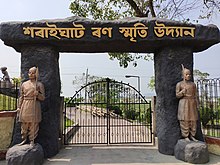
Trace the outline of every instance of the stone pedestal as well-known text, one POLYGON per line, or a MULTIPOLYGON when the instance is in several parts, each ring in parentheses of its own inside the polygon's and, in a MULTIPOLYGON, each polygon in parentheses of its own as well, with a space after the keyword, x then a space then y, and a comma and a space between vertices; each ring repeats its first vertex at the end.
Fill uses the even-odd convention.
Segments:
POLYGON ((35 146, 31 146, 28 144, 20 146, 14 146, 9 149, 6 154, 6 159, 7 165, 42 165, 44 160, 44 153, 42 148, 41 145, 37 144, 33 145, 35 146))
POLYGON ((209 162, 209 154, 208 149, 206 143, 198 141, 199 142, 195 142, 191 141, 189 142, 183 139, 179 140, 175 146, 174 150, 174 154, 177 160, 178 159, 187 162, 197 164, 204 164, 208 162, 209 162))

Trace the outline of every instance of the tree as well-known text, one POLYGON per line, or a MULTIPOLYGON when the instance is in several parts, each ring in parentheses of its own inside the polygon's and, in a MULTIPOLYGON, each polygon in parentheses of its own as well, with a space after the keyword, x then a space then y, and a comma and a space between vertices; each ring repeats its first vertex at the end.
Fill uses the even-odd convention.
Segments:
POLYGON ((141 17, 156 17, 172 19, 176 19, 180 21, 185 20, 190 21, 190 17, 193 15, 189 15, 189 12, 195 12, 193 11, 199 12, 197 18, 202 19, 206 18, 211 19, 212 16, 220 12, 220 4, 219 0, 95 0, 97 1, 91 0, 73 0, 70 5, 70 9, 73 14, 78 16, 87 17, 97 20, 111 20, 118 19, 126 17, 134 17, 132 16, 141 17))
POLYGON ((73 85, 77 87, 78 88, 82 86, 83 85, 85 85, 89 82, 91 82, 102 79, 102 77, 95 76, 88 74, 88 72, 84 73, 81 73, 83 74, 79 76, 75 76, 74 80, 73 81, 73 85))
MULTIPOLYGON (((208 77, 210 74, 206 72, 201 72, 200 70, 196 69, 192 71, 194 72, 193 73, 194 81, 200 80, 204 80, 204 79, 208 78, 208 77)), ((153 91, 155 88, 155 76, 151 76, 150 80, 148 84, 148 88, 153 91)))
MULTIPOLYGON (((111 20, 118 19, 126 17, 156 17, 187 22, 198 22, 199 19, 207 19, 211 20, 214 15, 218 16, 220 12, 220 0, 72 0, 69 8, 73 14, 78 16, 90 18, 96 20, 111 20), (194 13, 198 13, 196 18, 191 18, 194 13), (193 14, 188 14, 192 12, 193 14)), ((137 60, 142 59, 149 59, 149 55, 134 54, 126 53, 110 53, 109 55, 111 60, 118 59, 120 66, 127 67, 130 62, 133 62, 133 66, 137 66, 137 60)))
POLYGON ((152 91, 156 90, 155 89, 155 76, 151 76, 150 80, 148 84, 148 88, 152 91))
POLYGON ((210 74, 206 72, 202 72, 196 69, 194 70, 193 71, 194 79, 195 81, 199 80, 203 80, 207 78, 210 74))

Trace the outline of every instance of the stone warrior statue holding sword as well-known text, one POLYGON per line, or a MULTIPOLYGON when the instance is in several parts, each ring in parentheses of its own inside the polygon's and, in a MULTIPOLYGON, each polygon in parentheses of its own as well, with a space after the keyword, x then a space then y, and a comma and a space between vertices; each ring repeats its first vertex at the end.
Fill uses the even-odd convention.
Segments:
POLYGON ((29 79, 30 80, 26 81, 21 85, 20 90, 20 94, 19 98, 17 112, 18 110, 18 119, 20 123, 21 121, 21 128, 22 142, 18 145, 22 145, 26 143, 27 143, 27 139, 29 136, 30 144, 30 145, 34 146, 34 141, 38 134, 39 128, 39 124, 42 118, 41 115, 41 108, 40 101, 43 101, 45 98, 45 92, 44 85, 40 82, 38 82, 38 69, 37 67, 34 67, 30 68, 28 73, 29 79))

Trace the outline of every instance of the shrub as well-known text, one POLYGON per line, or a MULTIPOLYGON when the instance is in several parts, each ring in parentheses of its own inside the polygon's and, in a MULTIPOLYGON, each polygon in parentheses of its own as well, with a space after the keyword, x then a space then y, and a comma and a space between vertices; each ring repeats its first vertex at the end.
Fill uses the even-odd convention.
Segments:
POLYGON ((138 118, 138 113, 134 110, 136 109, 128 109, 124 111, 125 117, 128 119, 134 120, 138 118))
POLYGON ((200 107, 199 111, 200 113, 200 119, 202 123, 202 124, 205 128, 209 122, 214 119, 215 115, 214 116, 214 112, 211 108, 205 107, 200 107))
POLYGON ((112 113, 114 113, 118 115, 122 116, 122 109, 121 111, 120 107, 116 106, 111 106, 108 108, 114 112, 112 113))

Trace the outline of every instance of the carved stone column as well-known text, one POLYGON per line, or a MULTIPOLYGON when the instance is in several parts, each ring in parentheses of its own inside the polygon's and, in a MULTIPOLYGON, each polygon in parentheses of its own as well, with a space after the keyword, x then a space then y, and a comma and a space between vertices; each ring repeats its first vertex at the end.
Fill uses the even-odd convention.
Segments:
POLYGON ((28 71, 30 67, 37 66, 39 69, 39 80, 43 83, 45 87, 45 91, 46 99, 41 103, 42 111, 42 120, 40 124, 40 128, 38 136, 36 142, 42 145, 44 151, 45 157, 50 157, 58 153, 59 146, 58 145, 60 117, 59 118, 60 98, 60 91, 61 87, 60 80, 59 65, 58 61, 59 57, 59 53, 54 47, 41 45, 33 46, 29 45, 27 46, 22 46, 21 51, 21 73, 26 80, 28 77, 28 71))
MULTIPOLYGON (((185 67, 191 70, 193 74, 193 52, 190 48, 184 47, 164 47, 155 53, 154 57, 154 61, 156 89, 156 93, 157 97, 156 102, 156 120, 157 132, 159 152, 170 155, 174 155, 174 147, 180 137, 180 129, 178 119, 177 120, 178 100, 175 94, 176 83, 182 80, 182 74, 181 76, 182 71, 181 64, 184 64, 185 67)), ((199 135, 198 139, 202 140, 202 137, 199 135)), ((201 128, 199 126, 198 131, 201 132, 201 128)))

